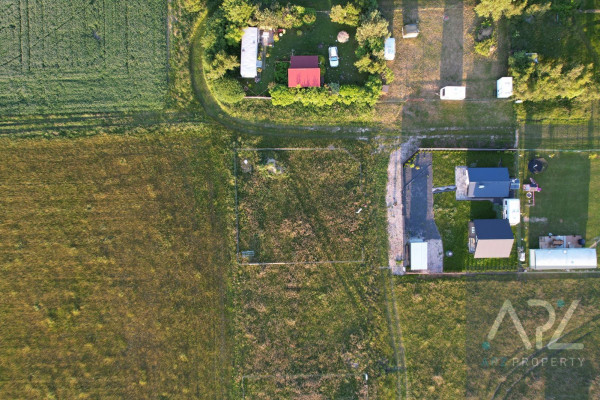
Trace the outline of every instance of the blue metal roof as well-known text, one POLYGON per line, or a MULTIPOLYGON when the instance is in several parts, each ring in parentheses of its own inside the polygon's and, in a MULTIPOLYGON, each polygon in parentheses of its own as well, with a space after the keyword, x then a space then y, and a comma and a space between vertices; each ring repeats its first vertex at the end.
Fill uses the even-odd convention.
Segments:
POLYGON ((468 197, 490 198, 504 198, 509 196, 510 180, 509 174, 507 168, 468 168, 467 172, 469 180, 468 197))
POLYGON ((479 240, 494 239, 514 239, 514 236, 510 226, 508 220, 502 219, 477 219, 473 221, 475 227, 475 231, 476 235, 479 240))
POLYGON ((489 181, 510 181, 509 175, 508 168, 502 167, 498 167, 496 168, 469 168, 467 169, 470 182, 489 181))

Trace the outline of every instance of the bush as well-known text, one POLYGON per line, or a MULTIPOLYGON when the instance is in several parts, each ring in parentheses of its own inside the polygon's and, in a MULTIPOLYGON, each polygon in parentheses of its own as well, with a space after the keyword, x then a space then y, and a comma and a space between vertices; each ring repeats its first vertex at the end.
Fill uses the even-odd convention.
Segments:
POLYGON ((282 84, 286 84, 288 80, 288 70, 290 66, 291 65, 287 62, 276 62, 275 66, 274 75, 274 79, 276 83, 282 84))
POLYGON ((474 48, 476 53, 482 56, 487 57, 491 56, 494 52, 497 47, 497 38, 495 34, 493 36, 485 40, 478 42, 476 42, 474 48))
POLYGON ((245 93, 239 81, 233 78, 229 77, 222 77, 222 78, 215 80, 211 82, 211 88, 212 92, 219 102, 233 104, 238 103, 244 99, 245 93))
POLYGON ((316 10, 312 8, 306 8, 305 13, 302 18, 304 23, 304 24, 309 25, 313 24, 316 20, 316 10))

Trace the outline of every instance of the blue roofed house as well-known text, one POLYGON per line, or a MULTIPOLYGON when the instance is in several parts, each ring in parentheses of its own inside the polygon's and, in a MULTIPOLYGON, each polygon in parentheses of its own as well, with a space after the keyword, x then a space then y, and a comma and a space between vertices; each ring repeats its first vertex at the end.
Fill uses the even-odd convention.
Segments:
POLYGON ((490 168, 472 168, 461 166, 455 168, 456 192, 456 200, 492 200, 501 199, 509 197, 511 186, 511 180, 509 174, 508 169, 504 167, 490 168))

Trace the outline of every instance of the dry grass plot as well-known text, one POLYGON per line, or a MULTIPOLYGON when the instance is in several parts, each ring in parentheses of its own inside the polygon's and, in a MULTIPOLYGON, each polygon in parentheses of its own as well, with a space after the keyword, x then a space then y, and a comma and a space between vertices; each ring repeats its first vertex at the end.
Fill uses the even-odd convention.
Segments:
POLYGON ((361 188, 361 163, 344 150, 251 151, 239 151, 237 159, 238 208, 239 212, 239 252, 253 251, 254 255, 244 259, 253 262, 304 262, 327 261, 357 261, 362 259, 361 218, 364 214, 358 213, 362 206, 363 196, 361 188))

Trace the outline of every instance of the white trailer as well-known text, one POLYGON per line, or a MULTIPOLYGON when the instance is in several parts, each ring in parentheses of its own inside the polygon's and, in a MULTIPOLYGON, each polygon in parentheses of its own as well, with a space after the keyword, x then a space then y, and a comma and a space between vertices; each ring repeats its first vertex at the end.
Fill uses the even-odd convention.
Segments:
POLYGON ((503 200, 503 219, 508 219, 510 226, 518 225, 520 222, 520 200, 512 198, 507 198, 503 200))
POLYGON ((466 97, 466 86, 445 86, 440 91, 440 99, 445 100, 464 100, 466 97))
POLYGON ((384 49, 384 59, 390 61, 394 60, 395 58, 396 49, 395 42, 395 38, 388 38, 385 40, 384 49))
POLYGON ((244 29, 241 44, 241 54, 240 71, 241 77, 248 78, 255 78, 257 75, 258 48, 259 34, 259 29, 255 27, 248 27, 244 29))

